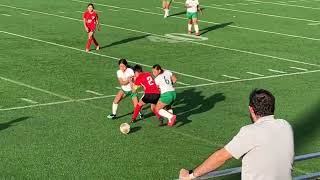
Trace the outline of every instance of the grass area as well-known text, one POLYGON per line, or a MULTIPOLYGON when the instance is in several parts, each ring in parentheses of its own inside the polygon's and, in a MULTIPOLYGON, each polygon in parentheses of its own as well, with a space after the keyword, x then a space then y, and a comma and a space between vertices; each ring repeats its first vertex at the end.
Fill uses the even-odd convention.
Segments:
MULTIPOLYGON (((318 22, 320 2, 314 0, 291 2, 281 5, 272 0, 267 3, 251 2, 240 0, 215 1, 203 0, 204 15, 200 16, 200 29, 205 40, 177 41, 173 35, 183 36, 186 31, 186 23, 182 1, 175 1, 169 18, 163 20, 160 1, 122 1, 110 0, 106 2, 101 0, 94 1, 102 23, 102 31, 95 35, 103 48, 99 52, 87 53, 83 52, 87 35, 84 31, 80 12, 85 10, 87 2, 77 0, 63 1, 42 1, 2 0, 0 4, 0 37, 0 62, 1 66, 0 79, 0 123, 1 147, 0 154, 2 171, 0 178, 5 179, 81 179, 175 179, 181 167, 193 168, 214 151, 230 141, 242 126, 251 123, 247 112, 248 96, 253 88, 267 88, 277 97, 276 113, 277 117, 286 119, 293 125, 295 133, 295 151, 297 155, 319 151, 320 143, 319 118, 320 96, 319 25, 308 25, 318 22), (131 135, 122 135, 119 130, 120 123, 129 122, 132 106, 127 99, 120 104, 119 115, 122 117, 114 121, 107 120, 106 116, 110 111, 113 97, 118 91, 115 87, 119 86, 115 76, 118 58, 127 58, 132 64, 139 63, 144 64, 144 69, 150 71, 150 65, 157 63, 177 73, 178 81, 182 83, 177 85, 177 102, 174 109, 178 116, 178 123, 174 128, 157 127, 157 119, 151 116, 135 124, 131 135), (85 91, 92 90, 104 95, 98 96, 85 91)), ((296 163, 293 175, 300 175, 312 172, 319 172, 320 163, 319 158, 296 163)), ((220 169, 239 166, 241 162, 232 160, 220 169)), ((238 175, 228 179, 240 179, 238 175)))

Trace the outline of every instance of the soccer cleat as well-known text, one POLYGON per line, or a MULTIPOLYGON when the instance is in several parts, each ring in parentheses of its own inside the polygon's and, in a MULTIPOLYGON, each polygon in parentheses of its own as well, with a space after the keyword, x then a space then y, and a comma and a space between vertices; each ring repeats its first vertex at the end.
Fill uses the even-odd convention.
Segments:
POLYGON ((190 31, 188 31, 188 34, 191 35, 193 33, 190 31))
POLYGON ((172 115, 174 116, 169 120, 167 125, 171 127, 175 125, 176 119, 176 115, 172 115))
POLYGON ((200 35, 199 31, 197 34, 196 32, 196 36, 200 36, 200 35))
POLYGON ((100 50, 100 46, 98 46, 97 45, 96 50, 100 50))
POLYGON ((88 53, 90 50, 89 49, 85 49, 86 52, 88 53))
POLYGON ((133 119, 129 122, 131 123, 135 123, 136 121, 137 120, 133 119))
POLYGON ((116 114, 111 114, 106 117, 109 119, 116 119, 116 117, 117 119, 116 114))
POLYGON ((141 121, 144 117, 144 114, 140 112, 139 113, 139 118, 141 121))

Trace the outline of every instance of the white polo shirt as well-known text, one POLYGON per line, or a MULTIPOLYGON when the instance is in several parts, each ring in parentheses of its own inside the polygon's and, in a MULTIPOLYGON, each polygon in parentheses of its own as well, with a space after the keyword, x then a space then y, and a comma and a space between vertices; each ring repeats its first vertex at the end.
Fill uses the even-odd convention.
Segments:
POLYGON ((259 119, 253 124, 242 127, 239 132, 224 148, 235 158, 238 159, 242 157, 242 180, 292 180, 291 172, 294 159, 294 146, 293 131, 291 126, 287 121, 280 119, 274 119, 273 115, 269 116, 266 116, 259 119))

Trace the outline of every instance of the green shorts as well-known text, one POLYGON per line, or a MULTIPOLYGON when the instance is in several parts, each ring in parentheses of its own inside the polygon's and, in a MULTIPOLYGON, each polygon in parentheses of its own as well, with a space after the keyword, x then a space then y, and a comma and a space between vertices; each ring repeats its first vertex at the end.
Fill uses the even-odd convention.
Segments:
POLYGON ((125 95, 125 97, 129 97, 132 98, 137 97, 137 93, 133 93, 132 91, 126 91, 122 90, 125 95))
POLYGON ((160 102, 161 102, 167 105, 172 105, 176 99, 176 92, 174 91, 169 91, 171 92, 167 92, 160 95, 160 102))
POLYGON ((197 19, 198 17, 198 13, 197 12, 191 13, 193 12, 187 12, 187 15, 186 15, 189 20, 193 19, 197 19))

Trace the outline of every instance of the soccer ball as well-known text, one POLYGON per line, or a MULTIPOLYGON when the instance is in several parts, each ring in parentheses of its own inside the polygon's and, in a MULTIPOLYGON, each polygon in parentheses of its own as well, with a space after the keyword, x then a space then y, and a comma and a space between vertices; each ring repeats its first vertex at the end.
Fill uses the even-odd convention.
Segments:
POLYGON ((127 123, 122 123, 120 126, 120 131, 124 134, 128 134, 130 131, 130 125, 127 123))

